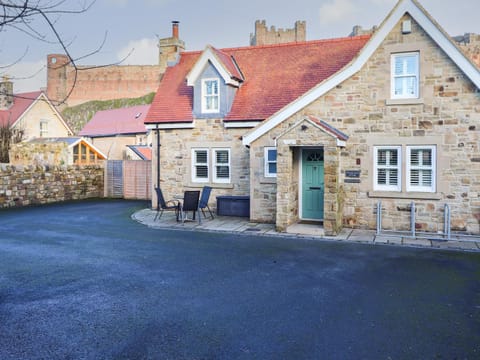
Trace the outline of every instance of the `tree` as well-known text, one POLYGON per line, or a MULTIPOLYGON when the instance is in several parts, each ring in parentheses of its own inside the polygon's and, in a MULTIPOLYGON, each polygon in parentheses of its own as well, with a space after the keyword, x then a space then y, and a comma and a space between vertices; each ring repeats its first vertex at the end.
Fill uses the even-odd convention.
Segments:
MULTIPOLYGON (((23 32, 36 40, 48 43, 54 43, 60 46, 65 55, 67 55, 71 62, 64 66, 70 65, 74 70, 74 80, 72 86, 67 93, 64 99, 59 100, 58 105, 63 104, 71 94, 76 84, 78 70, 86 70, 93 68, 109 66, 114 64, 93 66, 89 68, 83 67, 79 69, 76 62, 100 51, 104 44, 106 39, 106 33, 100 46, 93 51, 76 58, 72 56, 69 49, 70 45, 64 39, 56 26, 56 22, 59 16, 84 13, 92 7, 96 0, 77 0, 78 8, 72 8, 71 1, 63 0, 0 0, 0 34, 8 28, 23 32)), ((19 59, 6 67, 11 66, 20 61, 23 56, 19 59)), ((12 94, 3 94, 6 95, 14 95, 12 94)))

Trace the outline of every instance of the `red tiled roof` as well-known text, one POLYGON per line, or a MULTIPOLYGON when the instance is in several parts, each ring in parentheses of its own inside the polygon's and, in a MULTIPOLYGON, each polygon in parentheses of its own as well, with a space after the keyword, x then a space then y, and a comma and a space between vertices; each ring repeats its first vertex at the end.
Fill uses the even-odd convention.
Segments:
POLYGON ((0 125, 4 126, 7 125, 12 126, 39 97, 42 93, 42 91, 35 91, 37 92, 19 93, 14 95, 13 105, 9 108, 5 110, 0 110, 0 125))
POLYGON ((144 123, 150 105, 140 105, 126 108, 98 111, 79 133, 80 136, 88 136, 92 137, 97 136, 103 136, 123 134, 145 133, 146 129, 144 123))
MULTIPOLYGON (((225 121, 235 121, 264 120, 315 86, 333 75, 349 63, 358 53, 369 39, 370 35, 353 37, 282 44, 278 45, 255 46, 217 50, 215 52, 221 61, 226 64, 225 57, 233 58, 238 65, 244 80, 235 97, 230 113, 225 117, 225 121)), ((186 76, 200 56, 202 52, 183 52, 178 64, 167 69, 159 87, 146 119, 145 123, 191 122, 193 118, 192 110, 193 98, 193 88, 186 84, 186 76)))
POLYGON ((211 47, 211 48, 214 53, 223 64, 232 77, 237 78, 235 79, 243 80, 243 77, 235 63, 235 62, 231 55, 224 52, 215 48, 211 47))
POLYGON ((129 148, 133 151, 143 160, 152 160, 152 150, 150 147, 143 145, 128 145, 129 148))

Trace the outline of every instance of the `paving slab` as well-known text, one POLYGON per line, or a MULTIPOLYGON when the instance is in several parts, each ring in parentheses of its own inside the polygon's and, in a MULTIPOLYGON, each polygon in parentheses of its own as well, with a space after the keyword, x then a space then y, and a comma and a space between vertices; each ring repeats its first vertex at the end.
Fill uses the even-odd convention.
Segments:
POLYGON ((184 224, 176 221, 176 215, 172 212, 164 212, 161 218, 155 219, 157 212, 151 209, 143 209, 133 213, 132 218, 138 222, 153 228, 167 228, 219 232, 234 232, 249 235, 264 235, 310 239, 342 241, 356 243, 372 243, 382 245, 409 246, 414 247, 428 247, 432 248, 471 251, 480 251, 480 236, 464 236, 453 233, 451 241, 438 241, 433 238, 439 234, 432 234, 432 238, 422 237, 413 238, 405 236, 405 233, 383 232, 378 236, 374 230, 353 229, 345 228, 336 236, 326 236, 322 227, 314 224, 295 224, 289 227, 286 232, 277 232, 274 224, 251 222, 248 218, 224 216, 217 216, 213 219, 202 217, 201 225, 196 221, 188 221, 184 224))

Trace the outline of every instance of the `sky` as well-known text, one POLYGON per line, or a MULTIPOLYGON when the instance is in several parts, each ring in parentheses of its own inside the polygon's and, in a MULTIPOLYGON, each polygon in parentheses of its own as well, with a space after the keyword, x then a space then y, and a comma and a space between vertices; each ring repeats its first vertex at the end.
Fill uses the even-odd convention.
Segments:
MULTIPOLYGON (((65 14, 52 16, 55 27, 66 43, 73 58, 81 58, 77 63, 84 65, 103 65, 117 63, 126 64, 156 64, 158 60, 157 39, 171 37, 171 20, 179 21, 180 38, 185 41, 187 50, 202 50, 209 44, 218 48, 248 46, 256 20, 266 20, 267 27, 293 28, 296 20, 305 20, 307 25, 307 40, 323 39, 348 36, 355 24, 367 28, 380 24, 396 4, 395 0, 240 0, 96 0, 88 10, 79 14, 65 14)), ((0 29, 0 76, 9 76, 14 82, 14 92, 36 91, 46 86, 46 54, 64 53, 57 43, 52 45, 53 35, 40 18, 29 25, 46 38, 44 42, 25 34, 25 29, 4 27, 0 29)), ((480 12, 480 0, 419 0, 422 5, 444 29, 449 34, 453 36, 469 33, 480 33, 480 23, 478 19, 480 12)), ((70 10, 80 9, 93 0, 67 0, 62 8, 70 10)), ((53 0, 38 0, 46 4, 56 2, 53 0)))

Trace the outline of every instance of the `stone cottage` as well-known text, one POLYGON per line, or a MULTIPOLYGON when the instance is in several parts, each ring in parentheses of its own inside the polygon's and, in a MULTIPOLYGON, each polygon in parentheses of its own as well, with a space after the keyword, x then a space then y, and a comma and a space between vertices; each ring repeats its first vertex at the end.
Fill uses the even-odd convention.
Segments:
POLYGON ((416 0, 400 0, 372 35, 318 42, 306 42, 301 45, 320 48, 328 42, 331 46, 312 56, 314 60, 307 65, 294 50, 294 43, 282 46, 288 49, 281 63, 261 58, 252 50, 247 61, 241 58, 239 50, 207 48, 202 54, 184 53, 178 64, 168 69, 146 120, 147 127, 157 132, 161 147, 154 146, 153 164, 159 155, 160 170, 152 169, 162 187, 171 193, 205 184, 213 185, 217 193, 250 194, 250 217, 251 221, 274 222, 280 231, 300 221, 315 221, 323 225, 326 234, 336 234, 342 227, 375 228, 377 203, 382 203, 384 227, 397 230, 408 230, 411 204, 416 204, 416 229, 431 232, 443 231, 445 204, 450 207, 452 229, 478 233, 480 214, 480 151, 479 147, 480 105, 480 71, 416 0), (286 80, 289 75, 306 86, 296 89, 286 80), (265 91, 252 91, 252 84, 265 72, 259 87, 265 91), (277 99, 285 100, 275 108, 270 106, 277 99), (177 79, 176 86, 168 82, 170 77, 177 79), (254 64, 248 72, 246 63, 254 64))

